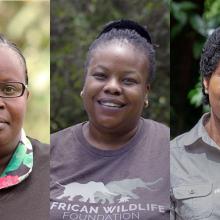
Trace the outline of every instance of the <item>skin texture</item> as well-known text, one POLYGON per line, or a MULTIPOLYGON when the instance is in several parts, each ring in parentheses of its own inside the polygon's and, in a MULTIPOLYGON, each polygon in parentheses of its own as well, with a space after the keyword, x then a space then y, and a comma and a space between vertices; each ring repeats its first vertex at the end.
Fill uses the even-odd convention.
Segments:
POLYGON ((203 82, 206 89, 208 93, 209 97, 210 104, 211 108, 211 115, 210 119, 205 126, 211 138, 220 146, 220 62, 214 73, 213 72, 210 78, 205 78, 203 82))
MULTIPOLYGON (((14 98, 0 98, 0 173, 1 173, 9 161, 19 141, 21 133, 21 129, 23 124, 26 109, 28 93, 26 89, 22 97, 14 98)), ((0 82, 20 82, 25 84, 25 80, 24 67, 18 55, 11 49, 5 46, 0 46, 0 82)))
POLYGON ((84 86, 83 91, 83 102, 89 118, 89 123, 86 124, 83 129, 84 134, 87 139, 92 145, 105 150, 118 148, 127 142, 136 132, 137 126, 144 104, 145 97, 149 91, 149 84, 147 83, 148 73, 148 60, 144 53, 136 49, 128 43, 111 42, 106 45, 100 46, 94 51, 90 64, 89 64, 84 86))

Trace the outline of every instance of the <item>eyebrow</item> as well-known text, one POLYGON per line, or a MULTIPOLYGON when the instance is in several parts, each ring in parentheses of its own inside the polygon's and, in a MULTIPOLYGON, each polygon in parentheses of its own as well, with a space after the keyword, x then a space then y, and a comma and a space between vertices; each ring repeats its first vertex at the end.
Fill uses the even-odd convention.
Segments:
MULTIPOLYGON (((99 64, 100 65, 98 65, 91 69, 98 68, 100 68, 106 71, 110 71, 109 70, 108 68, 104 66, 99 64)), ((134 74, 139 73, 137 71, 133 70, 126 70, 128 71, 124 71, 123 73, 128 74, 134 74)))
POLYGON ((92 69, 96 68, 100 68, 106 70, 106 71, 110 70, 106 67, 101 65, 97 65, 92 68, 92 69))

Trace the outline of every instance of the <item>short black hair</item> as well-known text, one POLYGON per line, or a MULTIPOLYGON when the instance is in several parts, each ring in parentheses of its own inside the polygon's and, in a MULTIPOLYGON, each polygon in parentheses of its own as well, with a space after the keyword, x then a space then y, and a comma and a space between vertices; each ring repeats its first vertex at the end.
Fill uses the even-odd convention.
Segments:
POLYGON ((115 41, 120 43, 120 42, 124 43, 125 42, 129 43, 140 50, 141 51, 145 54, 149 62, 149 80, 150 82, 154 79, 155 75, 155 52, 154 47, 152 44, 150 36, 146 29, 137 23, 133 21, 127 20, 120 20, 118 21, 113 21, 106 24, 101 32, 95 40, 91 45, 88 52, 87 57, 85 64, 85 75, 87 72, 88 66, 91 60, 93 52, 100 46, 106 43, 113 42, 115 41))
POLYGON ((2 45, 6 46, 10 48, 18 54, 23 62, 25 75, 25 82, 28 86, 28 73, 27 68, 26 61, 21 51, 16 45, 16 44, 13 43, 8 40, 1 34, 0 35, 0 45, 2 45))
MULTIPOLYGON (((202 76, 202 79, 206 78, 210 78, 211 76, 215 71, 219 64, 220 58, 220 27, 218 27, 208 38, 204 45, 204 47, 202 51, 200 62, 200 72, 202 76)), ((202 81, 203 102, 205 104, 209 104, 209 98, 208 94, 205 93, 205 89, 202 81)))

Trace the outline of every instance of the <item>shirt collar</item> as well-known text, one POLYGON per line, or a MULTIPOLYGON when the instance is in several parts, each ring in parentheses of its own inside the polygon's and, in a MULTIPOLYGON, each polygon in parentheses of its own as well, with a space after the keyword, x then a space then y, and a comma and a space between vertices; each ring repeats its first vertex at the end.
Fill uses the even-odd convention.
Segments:
POLYGON ((200 137, 202 140, 202 141, 210 146, 217 148, 219 151, 219 147, 215 142, 209 135, 206 130, 204 126, 205 122, 210 118, 210 113, 205 113, 200 119, 196 125, 188 132, 188 136, 186 141, 185 144, 187 146, 192 146, 200 137))
POLYGON ((27 138, 23 129, 22 128, 21 134, 21 138, 12 156, 12 157, 9 162, 2 174, 0 174, 0 190, 6 188, 16 185, 23 181, 29 176, 32 171, 33 165, 33 151, 31 143, 28 138, 27 138))

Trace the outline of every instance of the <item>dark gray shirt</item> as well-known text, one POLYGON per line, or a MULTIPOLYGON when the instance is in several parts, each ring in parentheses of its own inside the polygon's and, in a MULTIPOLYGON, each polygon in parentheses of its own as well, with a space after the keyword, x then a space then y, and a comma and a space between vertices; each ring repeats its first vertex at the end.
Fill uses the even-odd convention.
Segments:
POLYGON ((204 127, 205 122, 210 116, 209 114, 205 114, 199 121, 193 129, 186 133, 175 138, 171 143, 171 196, 173 209, 171 219, 182 220, 193 220, 197 219, 216 220, 220 220, 220 148, 209 136, 204 127))
POLYGON ((68 128, 53 135, 51 141, 51 211, 50 220, 56 220, 64 219, 69 220, 120 220, 124 219, 129 220, 169 220, 169 187, 170 183, 169 172, 169 129, 162 124, 149 120, 140 119, 138 130, 133 138, 126 144, 117 150, 101 150, 96 148, 88 143, 83 134, 82 129, 83 124, 79 124, 75 126, 68 128))

